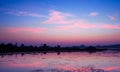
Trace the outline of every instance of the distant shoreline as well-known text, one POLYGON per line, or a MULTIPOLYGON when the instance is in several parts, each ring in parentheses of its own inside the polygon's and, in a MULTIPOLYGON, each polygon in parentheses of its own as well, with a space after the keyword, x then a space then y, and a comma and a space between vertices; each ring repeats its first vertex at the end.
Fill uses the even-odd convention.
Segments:
MULTIPOLYGON (((25 52, 23 53, 32 52, 41 52, 42 53, 55 52, 59 54, 61 52, 86 52, 90 53, 99 52, 110 50, 115 50, 120 52, 120 50, 119 45, 113 45, 110 47, 114 46, 114 47, 117 46, 116 50, 115 48, 107 48, 107 46, 105 46, 103 48, 99 46, 100 47, 91 46, 85 47, 87 46, 81 46, 84 48, 78 47, 73 46, 75 47, 62 47, 59 45, 58 45, 55 47, 51 47, 46 44, 41 45, 43 46, 38 46, 40 47, 29 45, 31 46, 26 46, 23 44, 20 45, 22 46, 17 46, 17 44, 14 45, 10 43, 6 44, 2 43, 0 45, 0 54, 5 53, 13 53, 18 52, 16 53, 25 52)), ((109 47, 111 46, 108 46, 109 47)))

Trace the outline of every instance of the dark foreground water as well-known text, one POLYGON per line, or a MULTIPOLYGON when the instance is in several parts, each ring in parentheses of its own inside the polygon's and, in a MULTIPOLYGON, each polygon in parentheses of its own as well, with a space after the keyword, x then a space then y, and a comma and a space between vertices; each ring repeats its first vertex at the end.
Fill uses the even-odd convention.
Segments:
POLYGON ((71 53, 63 52, 59 54, 61 55, 57 55, 57 53, 49 53, 45 54, 41 53, 35 53, 29 54, 31 53, 25 54, 17 54, 1 55, 0 58, 0 72, 120 72, 120 52, 116 52, 109 51, 105 52, 98 52, 90 54, 91 53, 83 52, 69 52, 71 53))

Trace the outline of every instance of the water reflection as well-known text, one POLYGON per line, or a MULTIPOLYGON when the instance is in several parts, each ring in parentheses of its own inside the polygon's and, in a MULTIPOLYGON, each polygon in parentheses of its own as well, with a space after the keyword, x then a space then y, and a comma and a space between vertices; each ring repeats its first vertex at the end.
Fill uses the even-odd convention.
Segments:
POLYGON ((93 67, 82 67, 80 68, 73 68, 61 69, 46 69, 48 70, 40 69, 34 70, 31 72, 107 72, 101 69, 96 69, 93 67))
POLYGON ((0 72, 120 72, 120 52, 112 52, 108 51, 106 52, 98 52, 91 54, 90 54, 87 52, 69 52, 71 53, 65 52, 60 53, 58 52, 57 54, 55 53, 24 53, 17 54, 19 53, 13 54, 1 54, 0 61, 0 72))

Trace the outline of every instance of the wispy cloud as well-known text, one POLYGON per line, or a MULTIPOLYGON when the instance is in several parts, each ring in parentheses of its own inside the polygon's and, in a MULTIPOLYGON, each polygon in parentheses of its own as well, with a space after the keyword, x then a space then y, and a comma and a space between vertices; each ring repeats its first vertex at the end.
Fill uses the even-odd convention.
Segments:
POLYGON ((43 27, 40 28, 36 27, 38 28, 34 27, 4 27, 6 28, 1 28, 2 30, 7 32, 10 33, 21 33, 19 32, 24 33, 42 33, 47 31, 47 28, 41 28, 43 27))
POLYGON ((61 30, 66 30, 76 28, 94 28, 95 26, 96 25, 89 24, 86 22, 82 20, 75 18, 74 19, 75 16, 73 14, 61 12, 60 11, 52 10, 51 12, 50 10, 49 18, 46 20, 42 22, 45 24, 61 24, 61 26, 57 26, 56 29, 61 30), (71 17, 73 19, 68 19, 71 17))
POLYGON ((94 28, 99 29, 120 29, 120 25, 116 25, 106 24, 97 25, 93 24, 89 24, 85 23, 87 24, 83 23, 79 23, 79 24, 68 25, 58 26, 55 28, 58 30, 66 30, 79 29, 96 29, 94 28))
POLYGON ((113 29, 120 29, 120 25, 113 25, 109 24, 106 24, 102 25, 102 28, 113 29))
POLYGON ((97 16, 99 14, 96 12, 92 12, 87 16, 97 16))
MULTIPOLYGON (((55 29, 60 30, 67 30, 79 28, 87 29, 90 28, 99 28, 114 29, 120 29, 120 26, 119 25, 103 24, 100 25, 96 24, 90 23, 84 20, 78 19, 78 17, 72 14, 59 11, 55 10, 50 10, 49 14, 47 16, 35 13, 31 13, 26 11, 20 11, 8 9, 1 9, 7 12, 7 14, 10 14, 18 16, 26 16, 37 17, 42 18, 40 17, 47 19, 42 22, 44 24, 60 24, 60 25, 55 27, 55 29)), ((42 28, 36 28, 30 27, 24 28, 18 27, 20 28, 7 28, 6 30, 13 32, 23 32, 21 31, 28 32, 32 32, 34 33, 46 31, 48 29, 42 28)), ((96 16, 99 14, 96 12, 92 12, 88 15, 91 16, 96 16)), ((112 16, 107 16, 112 20, 117 20, 116 18, 112 16)))
POLYGON ((13 15, 18 16, 27 16, 34 17, 43 18, 47 18, 47 16, 42 14, 35 13, 27 11, 19 10, 10 9, 4 8, 0 8, 0 11, 4 12, 4 13, 13 15))
POLYGON ((97 26, 93 24, 90 24, 84 21, 77 21, 73 23, 68 25, 57 26, 56 29, 60 30, 64 30, 77 29, 83 29, 96 28, 97 26))
MULTIPOLYGON (((49 17, 44 21, 42 22, 45 24, 57 24, 55 25, 60 24, 58 27, 57 25, 55 29, 60 30, 64 30, 77 29, 81 28, 82 29, 98 28, 111 29, 120 29, 120 26, 118 25, 104 24, 98 24, 100 25, 96 24, 87 22, 87 21, 76 18, 75 17, 77 16, 73 16, 73 14, 61 12, 60 11, 52 10, 51 12, 50 10, 49 17), (71 18, 72 19, 69 18, 70 16, 71 18)), ((96 13, 91 13, 91 16, 95 16, 99 14, 96 13)))
POLYGON ((113 20, 114 21, 118 19, 113 16, 108 16, 110 20, 113 20))
POLYGON ((47 17, 47 16, 35 13, 31 13, 26 11, 10 11, 6 13, 9 14, 10 14, 18 16, 26 16, 37 17, 41 17, 39 18, 43 17, 43 18, 47 17))
POLYGON ((72 14, 60 12, 61 11, 51 10, 49 16, 49 18, 45 21, 42 23, 49 24, 69 24, 73 21, 68 20, 68 17, 74 16, 72 14))

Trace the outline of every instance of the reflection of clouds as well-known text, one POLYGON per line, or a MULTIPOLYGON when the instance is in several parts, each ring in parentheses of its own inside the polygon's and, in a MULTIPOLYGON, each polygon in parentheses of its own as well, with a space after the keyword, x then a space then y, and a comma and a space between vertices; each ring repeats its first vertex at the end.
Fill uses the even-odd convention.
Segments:
POLYGON ((47 63, 35 62, 31 63, 27 63, 25 64, 19 63, 14 63, 16 64, 12 63, 11 63, 6 66, 13 67, 23 67, 27 68, 32 67, 46 67, 47 65, 47 63))
MULTIPOLYGON (((34 71, 37 68, 39 72, 39 68, 40 69, 44 70, 45 68, 45 71, 49 69, 49 72, 50 72, 50 69, 57 71, 58 70, 65 71, 66 69, 66 71, 70 70, 70 71, 75 70, 77 70, 75 71, 80 70, 78 71, 86 69, 86 67, 81 67, 83 66, 93 65, 97 68, 99 68, 103 69, 107 71, 112 71, 114 72, 116 70, 120 70, 120 67, 112 67, 114 65, 115 66, 119 66, 120 61, 119 60, 120 58, 118 56, 116 57, 115 55, 119 55, 120 57, 119 53, 114 54, 110 53, 96 53, 89 55, 91 54, 85 53, 75 52, 77 53, 63 53, 60 55, 55 54, 57 53, 48 53, 45 55, 38 54, 36 55, 27 54, 21 57, 21 55, 18 55, 16 59, 14 55, 12 56, 5 56, 4 58, 0 58, 2 62, 3 61, 5 62, 3 63, 5 68, 7 67, 10 68, 17 68, 15 69, 22 68, 27 68, 31 69, 31 67, 34 71), (108 66, 112 66, 110 67, 108 66), (13 63, 14 62, 16 63, 13 63)), ((90 67, 92 66, 88 66, 90 67)))
POLYGON ((32 72, 105 72, 105 71, 101 69, 97 69, 93 67, 84 67, 78 68, 70 67, 68 68, 61 69, 57 68, 51 69, 47 69, 43 70, 45 69, 40 69, 32 70, 32 72))
POLYGON ((120 72, 120 66, 113 66, 109 67, 103 68, 108 71, 113 71, 111 70, 115 71, 113 70, 119 70, 120 72))

